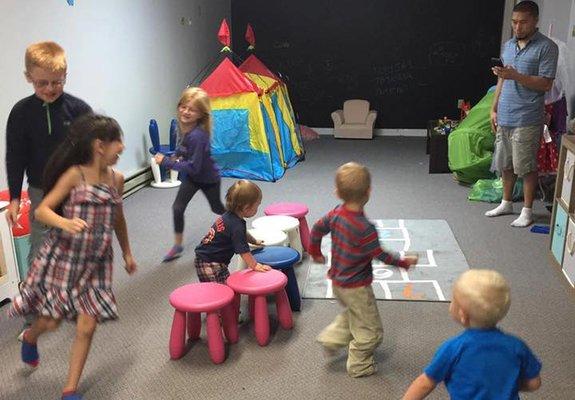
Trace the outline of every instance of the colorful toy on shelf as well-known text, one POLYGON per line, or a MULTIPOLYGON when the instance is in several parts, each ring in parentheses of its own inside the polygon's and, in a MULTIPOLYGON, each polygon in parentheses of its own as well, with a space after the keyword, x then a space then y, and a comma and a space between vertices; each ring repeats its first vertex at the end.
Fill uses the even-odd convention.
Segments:
MULTIPOLYGON (((175 152, 177 141, 177 121, 173 118, 170 126, 169 145, 164 145, 160 144, 159 131, 158 125, 156 119, 151 119, 149 123, 149 133, 152 145, 149 150, 152 155, 160 153, 167 157, 171 157, 175 152)), ((156 163, 156 162, 153 156, 151 159, 151 167, 154 178, 154 181, 150 184, 154 187, 159 188, 171 188, 179 186, 181 183, 178 179, 178 172, 174 170, 170 171, 169 177, 166 177, 167 173, 166 169, 156 163)))
POLYGON ((463 120, 468 114, 471 109, 471 105, 470 102, 462 100, 458 107, 460 110, 460 120, 463 120))
POLYGON ((439 119, 437 125, 434 129, 436 134, 444 135, 448 135, 457 127, 459 122, 454 120, 449 119, 446 117, 442 118, 444 119, 439 119))

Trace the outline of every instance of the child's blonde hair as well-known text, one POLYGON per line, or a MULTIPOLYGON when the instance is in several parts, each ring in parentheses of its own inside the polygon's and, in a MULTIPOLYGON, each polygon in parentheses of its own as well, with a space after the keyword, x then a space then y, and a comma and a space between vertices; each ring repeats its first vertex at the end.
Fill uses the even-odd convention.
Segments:
POLYGON ((335 181, 338 196, 345 202, 367 202, 369 195, 369 190, 371 186, 371 177, 368 168, 356 162, 349 162, 339 167, 336 172, 335 181))
POLYGON ((236 213, 242 212, 245 208, 254 204, 262 199, 262 193, 260 188, 254 183, 250 181, 242 179, 234 183, 228 190, 226 194, 226 210, 236 213))
POLYGON ((185 103, 192 101, 194 105, 201 114, 198 124, 201 128, 209 134, 211 134, 212 123, 211 114, 211 109, 209 96, 207 94, 204 90, 198 87, 187 87, 182 93, 178 103, 178 107, 185 103))
POLYGON ((63 48, 55 42, 46 41, 44 42, 35 43, 27 47, 25 55, 25 65, 27 73, 31 72, 32 68, 37 67, 53 72, 66 72, 67 68, 66 56, 63 48))
POLYGON ((457 280, 454 285, 454 296, 461 307, 468 315, 473 324, 479 327, 485 328, 494 327, 508 312, 510 305, 510 289, 506 280, 501 274, 494 270, 480 269, 472 269, 462 274, 457 280))

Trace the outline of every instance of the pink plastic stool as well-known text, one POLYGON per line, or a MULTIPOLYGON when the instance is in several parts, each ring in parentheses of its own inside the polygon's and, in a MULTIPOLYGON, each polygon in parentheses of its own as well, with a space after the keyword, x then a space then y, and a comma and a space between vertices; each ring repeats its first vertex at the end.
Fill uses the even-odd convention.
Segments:
POLYGON ((300 232, 301 242, 306 252, 309 249, 310 233, 308 225, 305 217, 309 211, 308 207, 302 203, 280 202, 282 203, 275 203, 266 207, 264 211, 265 215, 284 215, 294 217, 298 219, 300 224, 300 232))
POLYGON ((276 300, 277 313, 280 326, 284 329, 293 329, 293 323, 292 314, 287 295, 284 289, 287 283, 287 277, 281 272, 276 270, 272 270, 265 272, 258 272, 250 270, 241 270, 231 274, 226 283, 230 287, 236 292, 234 304, 235 308, 235 315, 239 314, 240 295, 244 294, 249 296, 250 308, 250 316, 254 321, 254 331, 257 341, 260 346, 268 345, 270 332, 268 309, 266 296, 275 294, 276 300))
POLYGON ((169 347, 171 359, 180 359, 186 352, 186 324, 189 340, 198 340, 201 329, 201 320, 200 316, 202 312, 207 313, 206 322, 207 326, 206 330, 210 357, 215 364, 223 363, 225 356, 225 352, 219 315, 220 311, 222 316, 225 335, 229 343, 236 343, 238 339, 237 317, 234 313, 234 292, 228 286, 217 283, 208 282, 190 284, 179 287, 170 294, 169 299, 170 304, 175 308, 171 331, 169 347))

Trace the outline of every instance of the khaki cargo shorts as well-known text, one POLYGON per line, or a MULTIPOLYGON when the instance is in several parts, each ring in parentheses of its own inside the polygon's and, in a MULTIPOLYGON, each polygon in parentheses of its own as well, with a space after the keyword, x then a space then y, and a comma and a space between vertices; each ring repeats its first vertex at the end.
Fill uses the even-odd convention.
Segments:
POLYGON ((518 127, 504 127, 498 126, 495 141, 495 148, 491 168, 492 171, 498 171, 501 173, 505 170, 513 170, 513 173, 521 177, 529 173, 537 170, 537 153, 540 146, 540 139, 542 132, 542 125, 534 125, 536 126, 518 127))

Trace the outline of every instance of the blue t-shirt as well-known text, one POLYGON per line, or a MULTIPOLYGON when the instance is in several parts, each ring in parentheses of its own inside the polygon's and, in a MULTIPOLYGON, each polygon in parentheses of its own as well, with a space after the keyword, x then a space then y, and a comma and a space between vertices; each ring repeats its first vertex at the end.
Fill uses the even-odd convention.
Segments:
POLYGON ((227 211, 217 219, 199 245, 195 248, 196 257, 208 262, 215 262, 229 264, 230 261, 234 254, 242 254, 250 251, 247 239, 245 220, 241 218, 232 212, 227 211))
MULTIPOLYGON (((531 89, 513 80, 504 80, 498 103, 497 120, 498 124, 503 127, 523 127, 543 124, 544 116, 544 92, 531 89)), ((501 57, 504 65, 512 65, 520 74, 550 78, 555 78, 558 59, 558 46, 550 39, 537 31, 524 48, 519 50, 517 38, 513 38, 505 43, 501 57)))
POLYGON ((425 374, 437 383, 444 381, 452 400, 518 400, 520 381, 532 379, 540 375, 541 364, 524 342, 516 337, 505 333, 496 328, 490 329, 469 329, 448 340, 440 346, 431 362, 424 370, 425 374))

